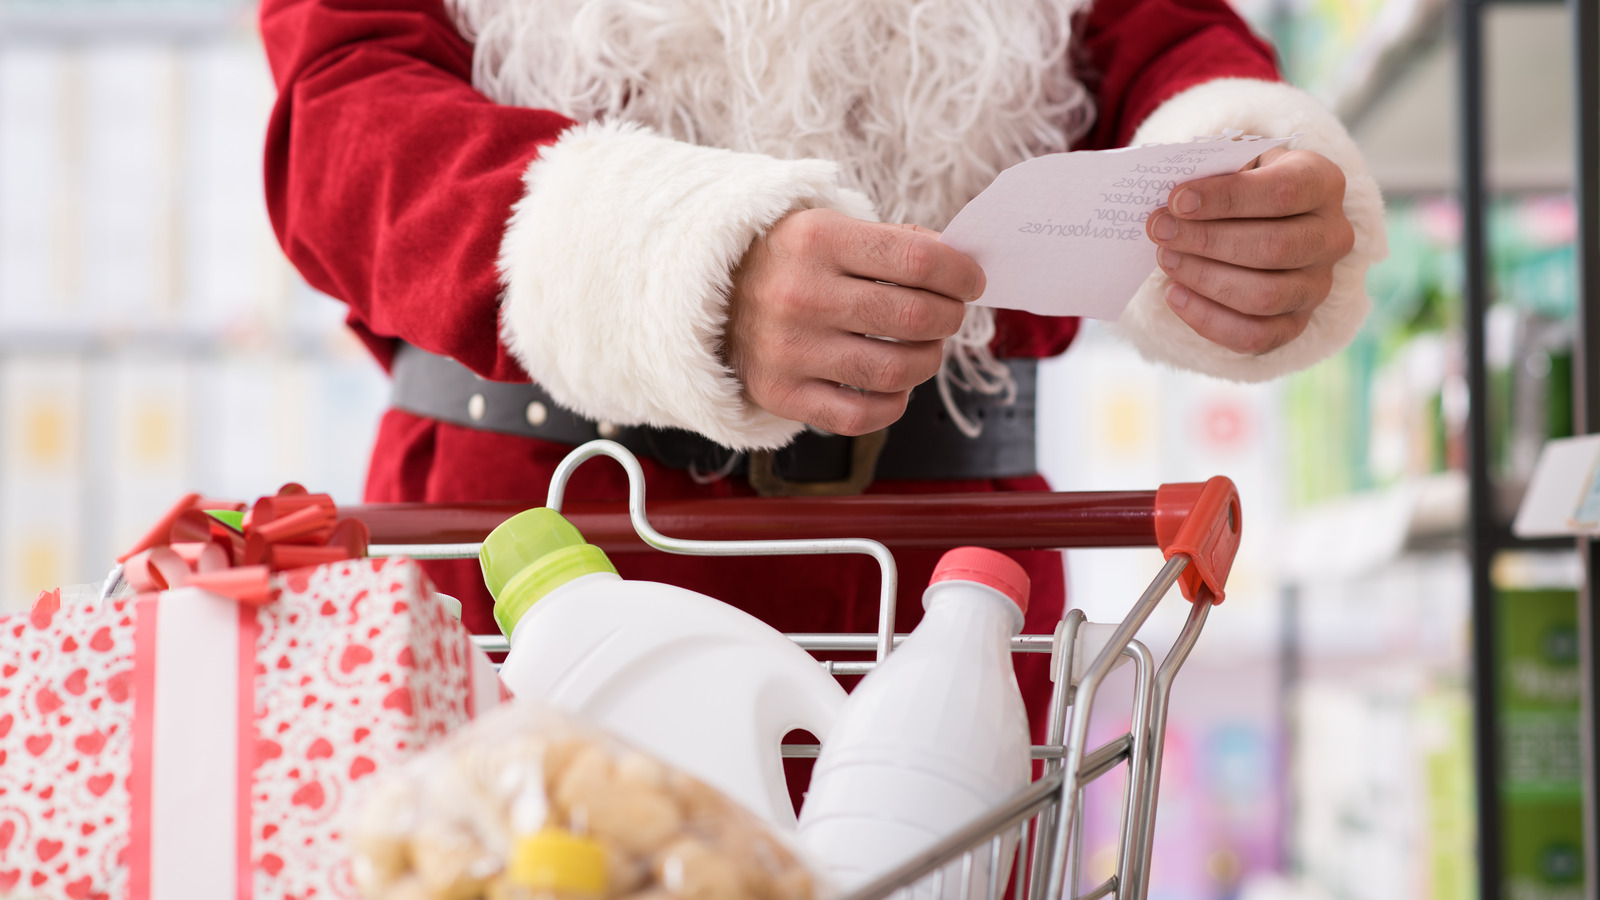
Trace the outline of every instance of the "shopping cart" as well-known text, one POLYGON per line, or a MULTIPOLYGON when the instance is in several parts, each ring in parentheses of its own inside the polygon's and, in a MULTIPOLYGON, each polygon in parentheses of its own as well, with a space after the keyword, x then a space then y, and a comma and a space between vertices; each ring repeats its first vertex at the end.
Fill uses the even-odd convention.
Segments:
MULTIPOLYGON (((967 543, 999 549, 1159 546, 1167 561, 1124 619, 1113 627, 1088 627, 1082 611, 1071 610, 1053 634, 1014 637, 1013 653, 1051 653, 1052 696, 1045 743, 1032 748, 1044 774, 1025 789, 884 876, 840 899, 867 900, 897 896, 998 900, 1008 889, 1013 900, 1051 898, 1142 900, 1147 892, 1164 733, 1172 684, 1222 591, 1239 541, 1241 517, 1237 492, 1228 478, 1166 486, 1154 491, 708 500, 660 503, 646 515, 644 473, 632 453, 610 441, 595 441, 575 449, 553 474, 547 505, 566 514, 586 539, 612 554, 654 550, 704 556, 863 554, 875 558, 881 570, 879 631, 875 634, 796 634, 789 637, 812 652, 873 651, 881 662, 904 636, 893 633, 898 575, 890 548, 940 549, 967 543), (1126 771, 1115 873, 1097 886, 1079 894, 1086 786, 1125 764, 1126 771), (1087 747, 1090 714, 1100 687, 1123 657, 1133 665, 1134 687, 1129 731, 1097 748, 1087 747), (627 506, 563 503, 567 482, 579 465, 602 454, 624 465, 631 482, 627 506), (1187 621, 1159 666, 1136 633, 1175 584, 1192 603, 1187 621), (1008 853, 1015 859, 1010 874, 1003 872, 1008 853)), ((406 555, 420 559, 474 558, 486 533, 522 508, 495 504, 451 506, 401 504, 349 508, 346 513, 365 520, 373 536, 372 555, 406 555)), ((827 660, 822 663, 835 674, 864 674, 876 662, 827 660)), ((475 637, 485 651, 507 650, 503 636, 475 637)), ((786 756, 816 756, 817 745, 785 745, 786 756)))

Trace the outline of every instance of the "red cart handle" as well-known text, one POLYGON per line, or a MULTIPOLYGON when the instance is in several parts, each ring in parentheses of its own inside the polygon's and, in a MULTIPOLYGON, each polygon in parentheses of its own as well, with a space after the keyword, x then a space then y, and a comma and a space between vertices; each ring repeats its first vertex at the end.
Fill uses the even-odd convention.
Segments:
MULTIPOLYGON (((1155 490, 1118 492, 1038 492, 907 495, 881 494, 843 497, 741 498, 649 501, 646 510, 651 523, 658 531, 676 538, 699 540, 743 540, 871 538, 895 549, 943 549, 966 544, 1001 549, 1030 549, 1157 546, 1155 490)), ((528 507, 520 504, 389 504, 343 507, 340 514, 365 521, 375 545, 460 544, 481 542, 498 524, 528 507)), ((624 504, 567 501, 561 511, 589 541, 609 553, 645 552, 651 549, 636 536, 624 504)))
MULTIPOLYGON (((967 544, 1000 549, 1036 549, 1159 546, 1170 556, 1181 551, 1192 556, 1180 583, 1186 596, 1220 602, 1240 536, 1239 500, 1231 480, 1219 477, 1205 483, 1169 484, 1156 491, 1094 492, 1037 492, 912 495, 879 494, 847 497, 744 498, 652 501, 648 507, 650 522, 662 533, 685 539, 722 540, 861 537, 874 539, 893 549, 942 549, 967 544)), ((392 504, 346 507, 342 514, 365 521, 377 545, 457 544, 481 542, 491 530, 526 506, 518 504, 392 504)), ((641 552, 650 549, 636 536, 623 503, 568 503, 562 511, 588 540, 609 553, 641 552)))
POLYGON ((1156 493, 1154 512, 1156 537, 1167 559, 1181 552, 1190 556, 1190 563, 1180 575, 1180 587, 1190 602, 1208 601, 1214 605, 1224 601, 1224 587, 1239 545, 1242 529, 1242 512, 1236 487, 1229 478, 1217 476, 1202 484, 1186 483, 1163 485, 1156 493))

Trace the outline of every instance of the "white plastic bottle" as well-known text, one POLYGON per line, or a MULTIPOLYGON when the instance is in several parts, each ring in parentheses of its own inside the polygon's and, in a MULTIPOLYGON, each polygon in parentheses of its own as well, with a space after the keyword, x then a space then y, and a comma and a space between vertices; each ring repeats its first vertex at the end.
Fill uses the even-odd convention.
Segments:
POLYGON ((797 727, 825 740, 847 695, 813 657, 765 623, 716 599, 671 585, 621 579, 601 549, 584 542, 577 530, 558 513, 542 507, 519 514, 497 528, 484 543, 479 557, 495 603, 495 616, 512 647, 499 676, 514 696, 537 696, 602 725, 645 750, 712 785, 776 825, 792 830, 796 820, 783 775, 780 746, 783 735, 797 727))
MULTIPOLYGON (((1028 784, 1030 770, 1028 721, 1011 662, 1010 638, 1021 631, 1030 583, 1022 567, 1004 554, 968 546, 944 554, 924 595, 925 616, 909 637, 853 691, 823 748, 799 819, 800 841, 841 890, 860 888, 956 830, 1028 784)), ((984 896, 990 863, 986 854, 975 855, 968 896, 984 896)), ((944 869, 944 897, 961 897, 959 863, 944 869)), ((1014 847, 1007 845, 1002 860, 1002 881, 1014 847)), ((913 896, 933 897, 927 881, 913 896)))

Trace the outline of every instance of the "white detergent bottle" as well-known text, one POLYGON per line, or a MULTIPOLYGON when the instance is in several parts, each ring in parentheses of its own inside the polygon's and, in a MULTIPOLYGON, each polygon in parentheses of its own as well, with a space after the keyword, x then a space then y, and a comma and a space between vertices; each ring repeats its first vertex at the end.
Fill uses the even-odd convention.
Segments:
POLYGON ((512 647, 499 675, 514 696, 537 696, 601 725, 674 766, 710 784, 774 824, 792 830, 796 820, 784 779, 780 746, 784 734, 797 727, 825 740, 847 694, 813 657, 762 621, 711 597, 666 584, 622 579, 600 548, 585 543, 578 531, 556 511, 540 508, 523 512, 499 526, 483 543, 480 557, 487 585, 496 598, 495 616, 512 647))
MULTIPOLYGON (((1012 665, 1009 639, 1022 630, 1030 583, 1020 564, 996 551, 966 546, 943 555, 924 595, 925 617, 899 648, 864 678, 851 695, 821 752, 799 820, 800 841, 839 889, 850 891, 893 869, 1025 787, 1030 775, 1029 731, 1025 710, 1012 665)), ((987 852, 975 853, 967 892, 960 890, 961 863, 944 868, 942 897, 985 896, 990 864, 987 852)), ((1004 843, 999 875, 1003 889, 1015 840, 1004 843)), ((930 880, 921 883, 912 896, 934 897, 930 880)))

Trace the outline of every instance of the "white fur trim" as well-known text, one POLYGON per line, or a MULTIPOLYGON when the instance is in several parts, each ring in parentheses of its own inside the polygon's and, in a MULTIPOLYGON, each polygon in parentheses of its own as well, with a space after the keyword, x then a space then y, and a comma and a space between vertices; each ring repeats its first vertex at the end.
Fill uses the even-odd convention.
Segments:
POLYGON ((1304 332, 1295 340, 1270 352, 1255 356, 1237 353, 1200 337, 1169 308, 1164 296, 1171 279, 1158 269, 1142 285, 1114 328, 1149 359, 1236 381, 1262 381, 1310 366, 1343 348, 1358 332, 1371 306, 1364 283, 1367 267, 1388 255, 1381 194, 1356 146, 1336 117, 1308 94, 1285 84, 1248 79, 1222 79, 1195 86, 1168 100, 1146 119, 1133 138, 1135 144, 1181 141, 1231 128, 1270 137, 1301 133, 1294 147, 1319 152, 1341 167, 1346 178, 1343 209, 1355 232, 1354 250, 1335 265, 1333 287, 1327 299, 1314 311, 1304 332))
POLYGON ((839 166, 822 160, 782 160, 684 144, 624 122, 575 126, 531 164, 524 178, 528 191, 515 207, 502 244, 500 265, 507 288, 502 307, 502 339, 530 375, 563 405, 587 417, 616 424, 684 428, 734 449, 774 448, 788 443, 804 426, 751 406, 742 395, 742 386, 721 360, 730 275, 754 239, 790 210, 829 207, 859 219, 877 220, 871 203, 860 193, 839 186, 839 166))

